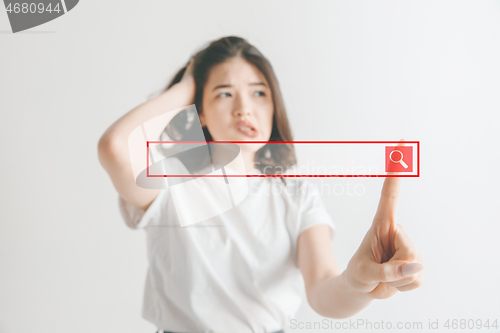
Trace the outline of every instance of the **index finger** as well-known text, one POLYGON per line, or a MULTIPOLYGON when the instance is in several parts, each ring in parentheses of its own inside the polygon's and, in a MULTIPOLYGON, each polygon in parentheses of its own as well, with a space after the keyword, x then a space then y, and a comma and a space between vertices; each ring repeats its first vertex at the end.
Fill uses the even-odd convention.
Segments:
MULTIPOLYGON (((395 214, 397 205, 397 201, 399 196, 401 181, 401 177, 393 177, 401 173, 397 172, 388 172, 387 175, 392 177, 386 177, 384 182, 378 207, 376 215, 376 220, 379 218, 387 218, 394 219, 395 214)), ((404 146, 404 140, 402 139, 398 144, 398 146, 404 146)))

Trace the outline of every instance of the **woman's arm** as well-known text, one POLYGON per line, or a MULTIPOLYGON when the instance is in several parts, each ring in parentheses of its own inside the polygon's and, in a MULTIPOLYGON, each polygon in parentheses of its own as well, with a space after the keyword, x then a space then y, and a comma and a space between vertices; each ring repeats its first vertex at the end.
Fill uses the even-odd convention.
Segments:
POLYGON ((192 61, 187 69, 181 81, 170 88, 157 97, 138 106, 120 118, 107 129, 100 139, 98 145, 98 153, 99 161, 109 175, 115 188, 123 199, 135 206, 142 209, 146 210, 158 194, 159 190, 142 188, 136 185, 136 178, 139 172, 145 168, 146 162, 146 148, 145 141, 159 140, 161 134, 169 122, 186 106, 193 104, 195 88, 195 84, 191 73, 192 61))
POLYGON ((299 267, 304 277, 308 301, 312 308, 321 315, 334 318, 345 318, 354 315, 370 304, 373 299, 385 299, 391 297, 399 291, 409 291, 420 287, 424 281, 425 271, 423 259, 401 225, 395 223, 395 214, 400 185, 400 177, 387 177, 384 183, 378 208, 371 226, 358 249, 351 259, 345 271, 341 273, 335 261, 328 234, 328 226, 324 225, 313 226, 302 233, 299 237, 297 247, 297 257, 299 267))
POLYGON ((309 305, 319 314, 326 317, 341 319, 354 315, 369 305, 373 300, 365 295, 352 289, 346 282, 344 272, 341 271, 336 262, 330 243, 330 228, 326 225, 316 225, 301 233, 298 240, 297 249, 297 256, 298 264, 304 278, 307 298, 309 305))

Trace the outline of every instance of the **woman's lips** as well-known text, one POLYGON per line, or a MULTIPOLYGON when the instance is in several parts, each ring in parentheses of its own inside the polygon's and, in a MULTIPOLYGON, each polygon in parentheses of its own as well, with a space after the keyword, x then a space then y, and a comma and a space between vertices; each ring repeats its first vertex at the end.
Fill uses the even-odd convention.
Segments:
POLYGON ((248 126, 245 130, 245 127, 239 127, 238 126, 237 131, 246 135, 250 137, 256 137, 258 134, 256 130, 248 128, 248 126))
POLYGON ((255 137, 258 135, 258 131, 255 128, 250 122, 246 121, 239 121, 235 126, 236 131, 237 131, 249 137, 255 137))

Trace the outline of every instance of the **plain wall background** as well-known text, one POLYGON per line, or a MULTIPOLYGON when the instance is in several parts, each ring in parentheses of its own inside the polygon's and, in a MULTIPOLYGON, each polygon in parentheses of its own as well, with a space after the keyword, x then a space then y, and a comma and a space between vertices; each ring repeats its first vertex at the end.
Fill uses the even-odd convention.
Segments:
MULTIPOLYGON (((500 1, 208 1, 82 1, 67 15, 22 33, 12 35, 5 10, 0 8, 0 185, 0 332, 153 332, 156 328, 141 318, 142 296, 147 265, 144 231, 129 231, 119 215, 116 192, 97 159, 97 141, 106 128, 119 117, 162 89, 190 55, 211 40, 228 35, 242 36, 259 48, 272 63, 281 85, 296 140, 421 140, 421 178, 404 178, 398 208, 398 219, 423 255, 426 265, 426 281, 420 289, 375 302, 353 318, 376 322, 421 321, 426 329, 428 321, 438 319, 441 329, 446 319, 499 319, 500 307, 500 215, 498 134, 500 106, 500 1)), ((339 230, 333 245, 340 268, 344 269, 370 226, 377 206, 383 179, 324 179, 329 185, 363 184, 363 195, 324 193, 323 198, 339 230)), ((297 316, 298 321, 317 321, 321 319, 305 303, 297 316)), ((307 330, 285 328, 285 332, 312 332, 307 330)))

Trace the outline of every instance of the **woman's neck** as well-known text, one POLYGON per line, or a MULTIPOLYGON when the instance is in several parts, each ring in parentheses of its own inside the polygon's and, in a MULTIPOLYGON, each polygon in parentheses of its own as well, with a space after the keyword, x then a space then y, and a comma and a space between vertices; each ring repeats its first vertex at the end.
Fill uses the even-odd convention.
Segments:
POLYGON ((243 157, 245 167, 245 171, 248 172, 256 168, 256 166, 254 162, 255 156, 255 152, 249 151, 250 152, 246 152, 242 150, 241 152, 243 157))

